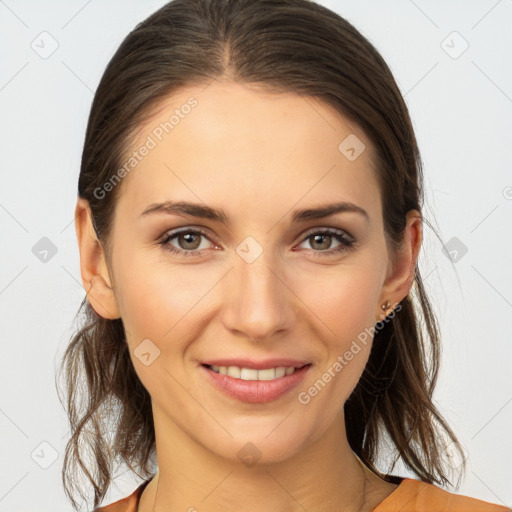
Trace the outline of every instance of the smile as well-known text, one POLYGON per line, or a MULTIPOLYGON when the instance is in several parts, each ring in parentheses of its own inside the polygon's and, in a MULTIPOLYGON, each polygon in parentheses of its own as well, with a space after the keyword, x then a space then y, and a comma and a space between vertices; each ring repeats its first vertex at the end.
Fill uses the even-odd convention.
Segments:
POLYGON ((218 366, 212 365, 208 367, 213 371, 236 379, 239 379, 249 381, 269 381, 289 375, 295 372, 295 367, 280 367, 257 370, 257 369, 234 366, 218 366))
POLYGON ((217 391, 230 398, 247 403, 269 403, 287 395, 302 382, 312 367, 309 362, 298 367, 290 366, 280 366, 258 369, 241 366, 223 366, 203 364, 198 367, 206 379, 213 387, 217 391))

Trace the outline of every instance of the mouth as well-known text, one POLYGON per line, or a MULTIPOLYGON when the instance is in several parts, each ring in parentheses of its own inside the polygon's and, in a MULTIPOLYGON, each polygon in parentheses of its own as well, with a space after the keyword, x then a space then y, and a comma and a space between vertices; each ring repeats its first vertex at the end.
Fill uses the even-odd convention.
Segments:
MULTIPOLYGON (((220 365, 203 363, 199 366, 208 381, 213 385, 214 389, 235 400, 250 403, 267 403, 289 394, 291 390, 301 383, 312 366, 313 363, 295 362, 296 366, 290 364, 279 366, 270 366, 259 368, 250 367, 245 363, 239 366, 234 364, 226 365, 220 365)), ((254 364, 250 366, 265 366, 262 364, 254 364)))
POLYGON ((272 381, 292 374, 297 370, 309 365, 307 364, 303 364, 297 367, 293 366, 279 366, 262 369, 257 369, 249 367, 238 366, 232 365, 228 366, 210 365, 204 364, 203 366, 218 374, 225 375, 235 379, 238 379, 248 381, 272 381))

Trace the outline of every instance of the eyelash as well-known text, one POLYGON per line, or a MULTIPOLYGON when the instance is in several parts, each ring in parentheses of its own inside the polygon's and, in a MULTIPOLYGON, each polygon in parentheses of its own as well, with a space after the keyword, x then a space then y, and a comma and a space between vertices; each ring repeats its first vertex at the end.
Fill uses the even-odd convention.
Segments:
MULTIPOLYGON (((345 232, 337 229, 330 228, 326 228, 319 230, 311 230, 307 232, 301 242, 301 244, 315 235, 327 235, 332 236, 341 244, 336 248, 323 251, 318 251, 312 250, 316 257, 324 255, 331 255, 341 253, 357 247, 357 243, 353 237, 347 238, 345 232)), ((192 234, 201 235, 209 239, 208 234, 197 228, 187 228, 179 231, 175 231, 167 234, 159 243, 164 249, 184 257, 196 256, 200 256, 204 250, 192 250, 188 251, 176 248, 168 243, 182 234, 192 234)))

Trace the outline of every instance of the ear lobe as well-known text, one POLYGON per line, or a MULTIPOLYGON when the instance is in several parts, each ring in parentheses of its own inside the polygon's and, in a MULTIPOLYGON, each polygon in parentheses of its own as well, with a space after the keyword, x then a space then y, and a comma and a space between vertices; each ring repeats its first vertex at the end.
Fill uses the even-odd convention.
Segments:
POLYGON ((82 282, 87 295, 87 299, 97 314, 106 319, 113 319, 120 318, 120 314, 111 283, 103 249, 96 235, 92 222, 92 216, 88 202, 79 196, 75 211, 75 227, 80 255, 80 263, 82 282))
POLYGON ((382 302, 389 301, 393 304, 398 303, 410 293, 414 280, 417 261, 422 241, 422 218, 419 212, 415 210, 408 211, 403 243, 401 247, 396 254, 395 261, 391 263, 388 275, 382 289, 381 298, 382 302))

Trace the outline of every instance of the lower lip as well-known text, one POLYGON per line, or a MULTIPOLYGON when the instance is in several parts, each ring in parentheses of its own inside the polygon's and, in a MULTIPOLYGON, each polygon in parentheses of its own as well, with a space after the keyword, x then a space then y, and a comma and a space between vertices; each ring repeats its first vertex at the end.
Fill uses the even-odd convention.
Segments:
POLYGON ((277 399, 293 389, 303 380, 311 365, 311 363, 299 369, 296 369, 292 374, 277 378, 271 381, 249 381, 235 378, 215 372, 207 367, 202 365, 200 367, 206 374, 212 384, 229 396, 248 403, 267 403, 277 399))

